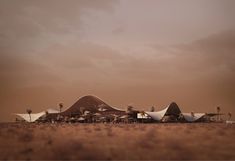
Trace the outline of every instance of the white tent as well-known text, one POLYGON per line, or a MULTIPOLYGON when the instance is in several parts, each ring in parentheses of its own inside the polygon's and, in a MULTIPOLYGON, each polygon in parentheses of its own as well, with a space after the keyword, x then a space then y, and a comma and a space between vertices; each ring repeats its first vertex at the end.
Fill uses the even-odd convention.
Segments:
POLYGON ((25 121, 30 122, 30 117, 31 115, 31 122, 35 122, 37 120, 41 117, 45 115, 46 113, 47 110, 48 113, 50 114, 59 113, 59 111, 55 109, 50 109, 52 108, 46 110, 46 111, 43 111, 38 113, 31 113, 30 115, 28 114, 27 113, 23 114, 14 114, 20 117, 25 120, 25 121))
POLYGON ((34 122, 41 117, 46 114, 44 110, 43 112, 37 113, 33 113, 29 115, 30 114, 15 114, 18 116, 25 120, 25 121, 30 122, 34 122), (30 117, 31 115, 31 119, 30 121, 30 117))
POLYGON ((157 121, 161 121, 165 115, 166 117, 167 113, 169 115, 177 115, 182 114, 182 115, 187 122, 194 122, 200 119, 206 115, 206 113, 193 113, 195 114, 189 113, 181 113, 180 109, 179 108, 176 103, 171 103, 169 106, 164 109, 160 111, 154 112, 144 112, 148 115, 153 119, 157 121))
POLYGON ((144 112, 151 117, 153 119, 157 121, 161 121, 163 118, 167 113, 170 114, 174 114, 179 115, 181 112, 177 104, 173 102, 164 109, 160 111, 154 112, 144 112))
POLYGON ((46 110, 47 112, 51 114, 54 113, 59 113, 60 111, 56 109, 50 108, 46 110))
POLYGON ((151 117, 153 119, 157 121, 159 121, 165 116, 167 109, 166 107, 164 110, 156 112, 144 112, 151 117))
POLYGON ((190 122, 194 122, 198 120, 206 115, 205 113, 194 113, 192 116, 192 113, 182 113, 183 116, 186 121, 190 122))

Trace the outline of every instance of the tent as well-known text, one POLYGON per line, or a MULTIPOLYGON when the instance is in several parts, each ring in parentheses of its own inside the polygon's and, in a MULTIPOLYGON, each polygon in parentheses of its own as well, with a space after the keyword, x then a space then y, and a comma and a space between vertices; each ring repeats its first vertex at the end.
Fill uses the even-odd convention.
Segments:
POLYGON ((45 115, 46 113, 47 112, 43 111, 38 113, 33 113, 29 115, 30 114, 15 114, 25 120, 27 122, 34 122, 40 118, 41 117, 45 115), (31 119, 30 121, 30 117, 31 115, 31 119))
POLYGON ((50 109, 52 108, 48 109, 44 111, 37 113, 32 113, 29 115, 28 113, 22 114, 18 114, 18 113, 14 115, 20 116, 19 117, 21 118, 27 122, 35 122, 36 121, 40 118, 44 116, 45 114, 46 116, 46 113, 50 114, 54 114, 59 113, 59 111, 55 109, 50 109), (31 117, 31 121, 30 120, 30 115, 31 117))
POLYGON ((182 114, 184 118, 187 122, 193 122, 197 121, 202 118, 207 114, 203 113, 194 113, 192 116, 192 113, 182 113, 182 114))
POLYGON ((172 103, 164 109, 160 111, 154 112, 144 112, 154 120, 157 121, 162 121, 163 117, 165 116, 169 116, 173 115, 174 116, 178 116, 182 115, 185 120, 185 121, 190 122, 194 122, 198 121, 207 115, 206 113, 193 113, 195 114, 189 113, 181 113, 181 111, 177 104, 173 102, 174 103, 172 103))
POLYGON ((169 115, 173 115, 177 116, 180 115, 181 111, 177 104, 173 102, 164 109, 160 111, 154 112, 144 112, 148 115, 154 120, 156 121, 160 121, 162 120, 164 116, 169 115))

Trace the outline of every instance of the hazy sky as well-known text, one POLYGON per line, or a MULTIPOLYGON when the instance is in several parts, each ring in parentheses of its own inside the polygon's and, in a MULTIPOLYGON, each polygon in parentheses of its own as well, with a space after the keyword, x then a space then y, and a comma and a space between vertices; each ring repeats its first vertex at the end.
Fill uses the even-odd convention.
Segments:
POLYGON ((235 9, 235 0, 138 0, 50 0, 46 1, 32 0, 0 0, 0 84, 1 116, 0 121, 8 121, 13 119, 12 113, 23 113, 27 107, 36 112, 49 108, 57 107, 59 102, 64 102, 66 108, 73 104, 79 97, 89 94, 97 95, 109 104, 125 109, 130 103, 138 109, 148 109, 153 105, 159 110, 174 100, 186 112, 214 112, 217 105, 222 107, 222 112, 226 113, 231 112, 235 115, 235 9))

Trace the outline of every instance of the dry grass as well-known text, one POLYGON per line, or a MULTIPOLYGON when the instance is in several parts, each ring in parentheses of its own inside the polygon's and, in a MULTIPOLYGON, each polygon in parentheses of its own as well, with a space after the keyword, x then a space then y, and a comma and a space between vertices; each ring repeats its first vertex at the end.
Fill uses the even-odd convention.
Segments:
POLYGON ((184 159, 197 160, 235 160, 235 126, 223 124, 28 124, 6 123, 0 123, 0 160, 54 160, 58 159, 63 160, 67 159, 76 160, 161 160, 180 160, 184 159))

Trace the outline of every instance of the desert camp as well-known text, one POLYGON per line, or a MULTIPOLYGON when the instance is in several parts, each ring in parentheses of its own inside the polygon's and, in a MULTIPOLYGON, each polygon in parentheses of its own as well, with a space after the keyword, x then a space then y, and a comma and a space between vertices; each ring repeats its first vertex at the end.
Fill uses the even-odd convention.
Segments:
POLYGON ((17 116, 16 121, 21 122, 50 122, 52 123, 59 122, 76 123, 74 122, 87 123, 162 123, 177 122, 182 123, 205 122, 223 122, 222 115, 219 110, 217 113, 197 113, 193 112, 187 113, 182 112, 179 106, 174 102, 171 103, 166 107, 159 111, 156 111, 152 108, 151 111, 146 111, 136 110, 133 106, 128 106, 126 111, 109 105, 97 97, 89 95, 82 97, 75 103, 70 107, 62 111, 63 107, 62 103, 59 104, 59 109, 47 109, 38 113, 32 113, 32 110, 25 110, 28 112, 23 114, 19 113, 14 114, 17 116))

